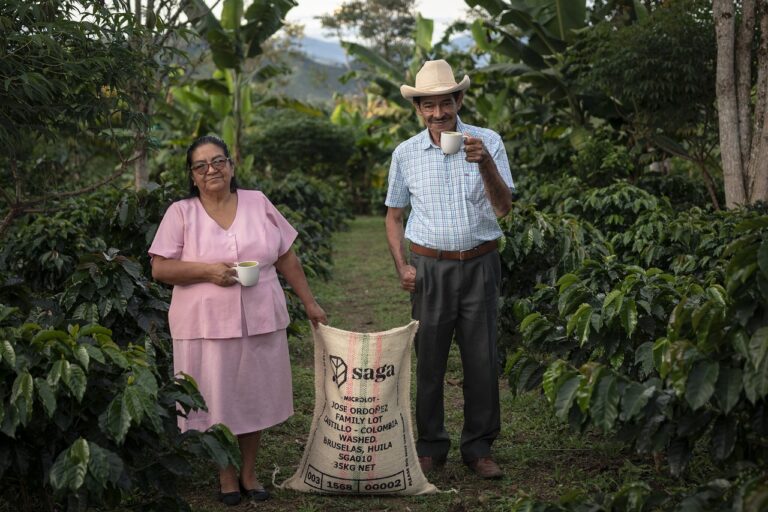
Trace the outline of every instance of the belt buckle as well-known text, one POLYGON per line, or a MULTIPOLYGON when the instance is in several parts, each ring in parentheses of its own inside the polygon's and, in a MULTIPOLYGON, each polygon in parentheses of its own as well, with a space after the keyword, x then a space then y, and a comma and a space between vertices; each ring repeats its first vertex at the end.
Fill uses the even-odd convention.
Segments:
POLYGON ((441 260, 442 258, 442 253, 443 251, 439 249, 436 249, 437 256, 436 257, 437 260, 441 260))

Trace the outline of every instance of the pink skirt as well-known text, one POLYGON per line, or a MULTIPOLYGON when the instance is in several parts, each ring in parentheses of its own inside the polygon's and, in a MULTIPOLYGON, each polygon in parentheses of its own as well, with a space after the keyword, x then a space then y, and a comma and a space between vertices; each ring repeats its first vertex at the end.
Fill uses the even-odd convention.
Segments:
POLYGON ((218 423, 224 424, 236 435, 259 431, 282 422, 293 414, 292 382, 286 330, 280 330, 275 332, 241 338, 219 339, 189 339, 173 340, 174 373, 183 372, 195 378, 209 411, 191 411, 187 418, 179 417, 178 423, 182 432, 191 429, 203 431, 218 423))

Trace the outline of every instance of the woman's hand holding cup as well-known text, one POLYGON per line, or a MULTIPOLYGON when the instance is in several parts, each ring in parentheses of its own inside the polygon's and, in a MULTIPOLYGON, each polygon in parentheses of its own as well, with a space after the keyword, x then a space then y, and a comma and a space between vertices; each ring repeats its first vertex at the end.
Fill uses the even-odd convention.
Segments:
POLYGON ((225 287, 234 285, 237 281, 236 276, 236 271, 233 263, 225 263, 222 262, 210 264, 210 276, 209 281, 216 285, 225 287))

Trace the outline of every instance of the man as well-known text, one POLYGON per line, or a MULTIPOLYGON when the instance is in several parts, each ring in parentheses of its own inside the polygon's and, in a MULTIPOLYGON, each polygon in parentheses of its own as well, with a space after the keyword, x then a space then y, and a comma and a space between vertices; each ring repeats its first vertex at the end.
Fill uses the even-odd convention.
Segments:
POLYGON ((426 124, 426 130, 400 144, 393 153, 389 176, 386 223, 387 239, 403 289, 411 292, 412 316, 420 322, 415 344, 417 359, 417 395, 416 399, 417 449, 422 470, 427 473, 446 462, 451 440, 444 426, 444 378, 450 346, 455 335, 461 356, 463 370, 464 422, 460 443, 461 459, 481 478, 499 478, 504 474, 491 456, 491 446, 500 431, 500 417, 496 336, 497 303, 501 272, 496 240, 503 235, 496 218, 506 215, 511 209, 513 183, 505 150, 500 136, 493 131, 462 123, 457 116, 470 81, 467 75, 457 84, 450 66, 445 60, 427 61, 416 76, 415 87, 402 85, 401 94, 413 103, 416 111, 426 124), (463 149, 455 154, 444 154, 441 148, 441 132, 456 131, 465 134, 463 149), (403 229, 404 208, 411 205, 407 228, 403 229), (410 265, 406 257, 406 238, 410 241, 410 265))

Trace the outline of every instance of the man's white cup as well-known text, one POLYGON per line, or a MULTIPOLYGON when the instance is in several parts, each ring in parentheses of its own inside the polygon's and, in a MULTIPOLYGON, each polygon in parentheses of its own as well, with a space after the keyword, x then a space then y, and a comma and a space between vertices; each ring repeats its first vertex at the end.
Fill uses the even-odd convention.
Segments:
POLYGON ((235 268, 237 272, 236 280, 243 286, 253 286, 257 284, 260 276, 260 269, 258 261, 244 261, 235 263, 235 268))
POLYGON ((457 153, 461 149, 465 136, 461 132, 449 131, 441 132, 440 146, 444 154, 448 155, 457 153))

